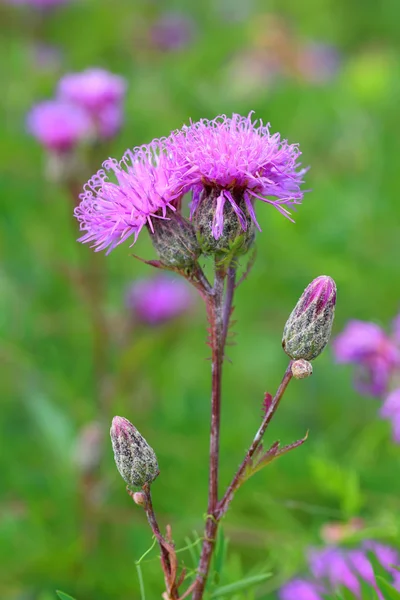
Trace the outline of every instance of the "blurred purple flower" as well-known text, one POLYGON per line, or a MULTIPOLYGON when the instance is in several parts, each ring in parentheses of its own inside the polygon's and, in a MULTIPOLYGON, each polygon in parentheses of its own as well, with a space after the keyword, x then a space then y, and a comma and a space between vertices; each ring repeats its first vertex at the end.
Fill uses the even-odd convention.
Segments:
POLYGON ((298 65, 300 72, 304 79, 313 83, 324 83, 332 79, 337 73, 340 63, 340 56, 338 50, 332 45, 320 43, 312 42, 303 47, 299 54, 298 65))
POLYGON ((377 586, 373 569, 367 555, 368 551, 373 552, 378 560, 393 578, 393 582, 396 586, 399 580, 398 573, 393 567, 398 565, 398 554, 395 549, 372 541, 365 541, 360 548, 348 550, 332 546, 319 549, 311 549, 308 558, 309 566, 313 579, 311 580, 295 579, 285 585, 280 591, 280 600, 319 600, 319 594, 334 593, 339 587, 344 587, 351 591, 356 597, 360 598, 361 588, 360 578, 368 584, 373 587, 378 597, 383 600, 383 597, 377 586))
POLYGON ((254 223, 258 226, 253 205, 255 199, 272 204, 285 216, 290 218, 287 208, 302 202, 303 194, 300 188, 305 170, 300 168, 298 161, 300 154, 297 144, 289 145, 286 140, 281 140, 279 133, 270 135, 269 124, 252 122, 252 112, 246 118, 234 113, 231 119, 223 115, 211 121, 204 119, 186 126, 172 134, 167 142, 179 165, 178 171, 181 177, 188 181, 193 190, 191 209, 192 217, 201 203, 209 201, 210 191, 218 198, 212 226, 213 236, 217 239, 222 235, 224 223, 224 207, 227 201, 236 214, 244 231, 248 225, 243 210, 247 211, 254 223))
POLYGON ((59 97, 76 104, 87 110, 93 121, 93 125, 100 137, 109 138, 117 134, 123 122, 123 102, 126 90, 126 82, 122 77, 99 68, 93 68, 77 73, 66 74, 59 82, 58 89, 59 97))
POLYGON ((355 382, 356 388, 362 393, 380 396, 386 392, 390 377, 394 369, 400 365, 400 351, 393 342, 379 326, 374 323, 352 320, 346 326, 342 333, 337 336, 333 343, 333 347, 337 363, 354 363, 357 367, 357 374, 355 382))
POLYGON ((327 580, 333 589, 339 586, 344 586, 357 595, 359 594, 360 586, 356 576, 352 571, 342 551, 337 548, 325 548, 320 550, 315 549, 310 551, 309 558, 309 564, 311 572, 317 579, 323 578, 327 580))
POLYGON ((193 297, 185 281, 163 274, 154 277, 140 280, 134 282, 127 292, 126 299, 126 304, 129 310, 142 322, 151 325, 157 325, 176 317, 189 309, 193 301, 193 297))
POLYGON ((84 243, 92 242, 97 251, 108 249, 107 254, 130 237, 134 235, 134 244, 142 228, 146 225, 153 231, 152 218, 166 218, 167 208, 175 212, 174 201, 182 196, 182 184, 178 180, 173 188, 170 184, 171 171, 175 166, 173 159, 164 152, 162 140, 154 140, 151 144, 136 148, 132 151, 128 150, 120 162, 110 158, 105 162, 102 169, 89 180, 80 196, 81 202, 75 210, 75 215, 80 223, 80 230, 87 232, 78 240, 84 243), (117 183, 109 180, 111 175, 117 183))
POLYGON ((279 594, 280 600, 322 600, 322 596, 321 594, 323 590, 315 583, 302 579, 293 579, 287 583, 280 589, 279 594))
POLYGON ((193 38, 195 29, 193 20, 184 14, 171 12, 167 14, 162 15, 157 21, 152 24, 150 31, 150 38, 153 46, 162 51, 172 51, 179 50, 189 45, 193 38))
POLYGON ((380 415, 383 419, 387 419, 391 421, 393 434, 393 438, 396 443, 400 443, 400 388, 394 390, 388 395, 386 399, 383 403, 380 411, 380 415))
POLYGON ((80 107, 64 101, 56 100, 51 100, 39 103, 32 108, 27 117, 27 128, 30 134, 34 136, 48 151, 52 151, 60 153, 67 152, 73 148, 81 141, 89 137, 91 133, 91 121, 86 112, 80 107))
POLYGON ((126 89, 126 84, 123 78, 100 68, 92 68, 81 72, 68 74, 59 80, 58 90, 59 94, 62 98, 80 105, 89 111, 98 114, 103 108, 120 103, 124 97, 126 89))

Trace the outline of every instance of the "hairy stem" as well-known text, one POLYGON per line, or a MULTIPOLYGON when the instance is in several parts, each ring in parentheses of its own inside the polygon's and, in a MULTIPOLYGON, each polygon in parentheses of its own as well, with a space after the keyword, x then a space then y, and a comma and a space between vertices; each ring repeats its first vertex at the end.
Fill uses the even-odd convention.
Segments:
MULTIPOLYGON (((174 546, 165 539, 161 532, 154 512, 150 490, 150 486, 146 483, 142 488, 145 495, 145 501, 144 508, 151 530, 157 541, 160 549, 161 562, 169 600, 178 600, 179 596, 176 584, 177 564, 174 546)), ((127 487, 128 494, 133 498, 133 492, 127 487)))
POLYGON ((218 521, 225 514, 234 495, 241 483, 243 475, 248 465, 257 449, 260 445, 264 434, 277 409, 289 383, 292 378, 291 365, 291 361, 286 370, 279 387, 268 409, 248 451, 245 457, 227 490, 218 507, 217 516, 218 521))
POLYGON ((209 490, 207 518, 203 546, 192 600, 200 600, 203 595, 208 575, 216 538, 218 523, 214 516, 218 505, 218 481, 219 459, 220 416, 221 408, 221 390, 222 368, 225 340, 226 336, 225 315, 230 315, 233 293, 229 297, 229 306, 223 303, 224 282, 226 271, 216 268, 213 292, 207 299, 207 309, 210 326, 210 343, 212 350, 212 382, 211 415, 210 453, 209 490))

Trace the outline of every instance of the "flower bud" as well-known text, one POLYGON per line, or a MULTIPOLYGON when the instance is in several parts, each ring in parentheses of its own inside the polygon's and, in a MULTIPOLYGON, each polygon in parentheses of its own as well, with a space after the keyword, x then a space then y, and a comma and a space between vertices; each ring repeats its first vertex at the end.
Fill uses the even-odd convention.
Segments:
POLYGON ((327 276, 320 276, 311 282, 303 293, 286 323, 283 334, 282 345, 285 352, 294 360, 303 359, 310 361, 316 358, 323 350, 329 341, 334 315, 336 299, 336 286, 334 280, 327 276))
POLYGON ((313 368, 311 363, 303 359, 292 362, 291 368, 292 374, 295 379, 301 379, 309 377, 313 372, 313 368))
POLYGON ((189 268, 194 264, 201 253, 201 249, 197 239, 195 231, 191 223, 184 218, 179 214, 169 211, 167 219, 153 219, 153 225, 154 231, 149 233, 154 247, 157 252, 162 263, 167 267, 184 268, 189 268))
POLYGON ((246 254, 254 242, 255 236, 255 226, 243 198, 235 198, 237 205, 236 212, 231 203, 226 201, 223 206, 222 213, 219 215, 218 199, 220 194, 220 190, 205 188, 201 193, 203 197, 194 214, 193 220, 202 250, 205 254, 215 255, 222 260, 225 254, 233 257, 246 254))
POLYGON ((156 456, 153 449, 152 449, 134 426, 127 419, 117 416, 113 419, 110 432, 116 465, 120 474, 127 484, 135 486, 142 487, 145 483, 149 484, 159 475, 159 470, 156 456))

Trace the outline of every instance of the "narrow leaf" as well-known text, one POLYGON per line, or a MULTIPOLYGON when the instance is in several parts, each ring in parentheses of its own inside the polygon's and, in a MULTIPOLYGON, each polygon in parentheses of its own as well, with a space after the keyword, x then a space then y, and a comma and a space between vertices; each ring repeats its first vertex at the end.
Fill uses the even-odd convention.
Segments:
POLYGON ((60 599, 61 600, 75 600, 73 597, 61 591, 57 590, 56 593, 60 599))
POLYGON ((241 590, 246 589, 257 584, 261 583, 272 576, 272 573, 265 573, 243 579, 231 584, 226 585, 219 588, 211 593, 211 599, 219 598, 225 595, 234 593, 241 590))
POLYGON ((400 592, 398 591, 383 578, 381 576, 377 576, 376 578, 378 585, 379 588, 384 595, 385 600, 400 600, 400 592))

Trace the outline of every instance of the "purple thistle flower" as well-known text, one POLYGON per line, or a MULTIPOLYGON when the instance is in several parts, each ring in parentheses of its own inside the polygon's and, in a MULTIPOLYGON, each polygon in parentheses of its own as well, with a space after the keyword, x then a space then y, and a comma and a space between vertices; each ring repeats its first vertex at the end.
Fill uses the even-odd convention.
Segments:
POLYGON ((280 600, 322 600, 322 595, 323 589, 315 583, 304 579, 293 579, 287 583, 280 589, 279 594, 280 600))
POLYGON ((290 218, 287 208, 302 202, 303 194, 300 188, 305 169, 299 169, 298 159, 301 154, 296 144, 291 145, 285 140, 281 140, 279 133, 270 135, 269 124, 252 122, 252 112, 246 118, 234 113, 231 119, 223 115, 211 121, 203 119, 172 133, 167 142, 178 163, 177 173, 186 180, 193 190, 193 197, 191 205, 191 216, 193 216, 201 203, 209 201, 210 194, 217 199, 211 232, 216 240, 222 236, 224 225, 224 207, 227 202, 236 214, 243 231, 247 228, 245 210, 259 229, 253 205, 255 199, 272 204, 286 217, 290 218))
POLYGON ((188 17, 179 13, 169 13, 161 16, 152 26, 150 30, 150 36, 152 45, 156 48, 162 51, 175 51, 187 47, 193 38, 194 32, 194 22, 188 17))
POLYGON ((153 231, 152 219, 157 218, 165 219, 167 210, 176 211, 175 205, 182 194, 182 184, 178 181, 173 188, 170 184, 171 169, 175 166, 173 160, 163 152, 163 146, 161 140, 155 140, 150 144, 127 151, 119 163, 114 159, 109 159, 102 164, 104 168, 92 177, 84 187, 84 192, 80 196, 81 202, 74 213, 80 224, 80 230, 87 232, 78 240, 83 243, 92 242, 97 251, 108 248, 107 254, 130 237, 134 236, 133 246, 142 228, 146 225, 153 231), (110 175, 115 177, 116 182, 110 181, 110 175))
POLYGON ((313 580, 294 579, 280 589, 280 600, 319 600, 320 596, 314 594, 334 593, 338 588, 344 587, 349 590, 359 599, 361 591, 360 578, 373 587, 379 598, 383 600, 383 597, 377 586, 373 569, 366 552, 371 551, 375 554, 377 559, 393 578, 393 583, 395 587, 399 582, 398 572, 393 567, 398 564, 398 554, 395 549, 372 541, 365 541, 361 547, 351 550, 347 550, 332 546, 319 549, 311 549, 308 557, 309 567, 313 577, 313 580))
POLYGON ((123 100, 126 89, 126 84, 123 78, 100 68, 93 68, 77 73, 66 74, 59 82, 58 92, 61 97, 69 101, 80 105, 85 108, 90 112, 98 114, 104 108, 110 105, 118 104, 123 100))
POLYGON ((362 393, 380 396, 387 390, 390 377, 394 369, 400 365, 400 352, 393 342, 379 326, 374 323, 352 320, 347 325, 343 331, 333 342, 334 351, 337 362, 342 363, 354 363, 358 366, 355 387, 362 393))
POLYGON ((27 129, 47 150, 61 153, 70 151, 74 147, 82 140, 89 137, 91 133, 91 121, 86 112, 80 107, 64 101, 54 100, 40 102, 32 108, 27 117, 27 129))
POLYGON ((391 421, 392 427, 393 438, 396 443, 400 443, 400 388, 399 388, 392 391, 387 397, 382 406, 380 411, 380 415, 383 419, 387 419, 391 421))
POLYGON ((340 586, 345 586, 353 593, 358 596, 360 591, 360 585, 358 580, 351 568, 345 556, 341 550, 337 548, 326 548, 319 550, 313 549, 309 555, 309 563, 312 574, 318 579, 326 579, 329 583, 331 588, 334 589, 340 586))
POLYGON ((103 138, 109 138, 115 136, 119 131, 123 121, 123 101, 126 90, 125 80, 121 77, 99 68, 92 68, 82 72, 65 75, 59 82, 58 88, 59 96, 86 109, 93 121, 93 125, 99 136, 103 138))
POLYGON ((127 292, 126 301, 126 305, 141 322, 151 325, 157 325, 167 321, 176 317, 188 310, 193 302, 193 297, 185 281, 163 274, 155 277, 139 280, 133 283, 127 292))

